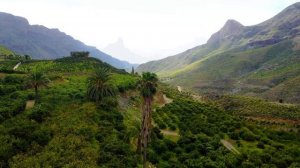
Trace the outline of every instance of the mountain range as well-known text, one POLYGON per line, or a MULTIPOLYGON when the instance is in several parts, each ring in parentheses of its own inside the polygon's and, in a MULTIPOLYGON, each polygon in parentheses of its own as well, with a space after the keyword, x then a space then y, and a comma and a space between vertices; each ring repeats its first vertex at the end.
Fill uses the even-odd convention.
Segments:
POLYGON ((156 61, 152 61, 141 65, 136 69, 140 72, 147 71, 156 72, 163 81, 205 94, 213 93, 238 94, 253 96, 257 96, 273 100, 283 100, 289 102, 300 102, 300 86, 296 84, 300 82, 300 3, 295 3, 284 10, 269 20, 253 26, 245 26, 234 20, 228 20, 221 30, 212 35, 206 44, 190 49, 182 53, 156 61))
POLYGON ((0 12, 0 44, 14 51, 19 54, 27 54, 31 56, 36 59, 53 59, 58 58, 69 55, 71 51, 89 51, 91 56, 95 57, 114 66, 118 68, 131 68, 132 65, 128 62, 119 60, 99 50, 95 47, 89 46, 80 41, 77 40, 61 31, 57 29, 50 29, 46 27, 39 25, 30 25, 27 19, 6 13, 0 12))

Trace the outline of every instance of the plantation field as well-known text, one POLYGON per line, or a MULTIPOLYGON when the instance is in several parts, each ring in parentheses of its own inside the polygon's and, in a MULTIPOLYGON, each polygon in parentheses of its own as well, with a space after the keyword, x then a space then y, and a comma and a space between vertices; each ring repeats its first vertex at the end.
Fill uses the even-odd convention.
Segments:
MULTIPOLYGON (((15 62, 0 62, 7 67, 0 75, 0 167, 127 167, 142 167, 142 158, 136 153, 138 136, 141 128, 141 107, 143 103, 137 84, 140 77, 114 68, 98 60, 91 58, 64 58, 57 60, 38 61, 34 60, 23 62, 17 71, 7 71, 15 62), (111 72, 108 83, 119 92, 115 98, 106 100, 99 105, 87 98, 88 77, 99 67, 108 68, 111 72), (35 99, 34 88, 27 88, 28 76, 35 71, 40 71, 51 80, 48 85, 39 87, 39 98, 34 104, 32 108, 26 108, 26 103, 35 99)), ((180 92, 175 88, 159 83, 157 92, 154 97, 152 118, 151 139, 147 152, 149 164, 158 167, 280 167, 297 167, 300 163, 300 157, 299 112, 299 107, 294 105, 267 102, 263 100, 236 96, 226 96, 213 99, 197 98, 193 95, 184 91, 180 92), (224 141, 232 145, 239 153, 227 149, 224 145, 224 141), (285 123, 280 121, 290 121, 285 123)))

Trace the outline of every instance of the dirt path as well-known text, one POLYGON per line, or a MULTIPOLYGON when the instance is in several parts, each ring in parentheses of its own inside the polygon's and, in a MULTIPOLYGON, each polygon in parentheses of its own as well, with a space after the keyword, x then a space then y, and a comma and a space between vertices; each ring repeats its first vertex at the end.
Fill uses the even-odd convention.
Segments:
POLYGON ((0 78, 5 76, 7 74, 3 73, 0 73, 0 78))
POLYGON ((175 136, 179 136, 179 134, 177 132, 173 131, 165 130, 161 130, 162 134, 166 135, 175 136))
POLYGON ((26 108, 24 109, 29 109, 33 108, 35 104, 35 100, 28 100, 26 103, 26 108))
POLYGON ((168 98, 164 93, 163 98, 165 102, 165 104, 168 104, 173 102, 173 100, 169 98, 168 98))
POLYGON ((232 152, 238 154, 240 154, 240 152, 229 142, 223 139, 220 141, 224 146, 225 147, 232 152))
POLYGON ((164 93, 161 97, 161 101, 159 103, 159 107, 164 107, 165 105, 173 102, 173 99, 168 98, 164 93))
POLYGON ((181 86, 177 86, 177 90, 180 92, 182 92, 182 90, 181 86))
POLYGON ((16 70, 21 64, 21 62, 18 63, 18 64, 13 67, 13 70, 16 70))

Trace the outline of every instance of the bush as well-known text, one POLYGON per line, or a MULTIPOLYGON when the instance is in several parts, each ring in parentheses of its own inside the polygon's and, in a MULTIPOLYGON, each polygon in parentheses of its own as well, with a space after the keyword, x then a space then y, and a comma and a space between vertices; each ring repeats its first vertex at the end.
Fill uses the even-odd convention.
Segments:
POLYGON ((176 126, 173 124, 169 124, 169 126, 170 130, 175 131, 176 130, 176 126))
POLYGON ((259 142, 257 145, 258 148, 262 149, 266 148, 265 147, 263 142, 259 142))
POLYGON ((245 140, 248 141, 252 141, 256 140, 257 136, 256 138, 256 135, 247 128, 243 127, 241 131, 240 132, 240 137, 245 140))
POLYGON ((242 163, 241 167, 244 168, 256 168, 256 165, 255 167, 254 163, 247 161, 246 161, 242 163))
POLYGON ((177 144, 174 142, 168 139, 164 139, 163 141, 169 150, 174 150, 172 149, 176 148, 177 144))
POLYGON ((88 141, 92 141, 95 137, 95 134, 94 133, 91 129, 87 128, 80 128, 78 133, 84 137, 86 137, 84 138, 88 141))
POLYGON ((100 107, 105 110, 111 110, 117 107, 118 106, 118 102, 116 98, 114 97, 107 97, 103 99, 100 104, 100 107))
POLYGON ((24 78, 14 75, 7 75, 7 77, 6 75, 2 81, 4 84, 22 84, 24 80, 22 79, 24 78))
POLYGON ((52 139, 52 135, 50 131, 46 129, 41 129, 37 130, 33 133, 34 139, 39 145, 43 146, 47 145, 50 140, 52 139))
POLYGON ((26 106, 26 102, 23 100, 19 100, 15 101, 11 101, 7 103, 6 102, 2 104, 0 101, 1 104, 0 105, 1 105, 0 110, 0 122, 1 122, 18 114, 24 111, 26 106))
POLYGON ((167 127, 165 123, 161 121, 157 123, 159 124, 158 125, 160 129, 166 129, 167 127))
POLYGON ((27 95, 27 99, 30 100, 34 100, 35 98, 35 94, 34 93, 30 93, 27 95))
POLYGON ((30 113, 29 118, 30 119, 36 120, 35 121, 40 123, 44 121, 45 119, 46 121, 46 118, 50 117, 52 109, 51 105, 45 104, 38 104, 40 105, 36 105, 31 111, 31 115, 30 113))
POLYGON ((160 161, 159 156, 154 152, 156 151, 150 150, 147 151, 149 161, 154 164, 155 164, 159 163, 159 159, 160 161))
POLYGON ((0 95, 3 95, 1 96, 6 95, 12 93, 18 90, 17 86, 13 85, 7 85, 1 86, 0 84, 0 95))
POLYGON ((16 92, 12 92, 14 93, 10 94, 10 98, 15 99, 19 98, 20 97, 20 93, 16 92))

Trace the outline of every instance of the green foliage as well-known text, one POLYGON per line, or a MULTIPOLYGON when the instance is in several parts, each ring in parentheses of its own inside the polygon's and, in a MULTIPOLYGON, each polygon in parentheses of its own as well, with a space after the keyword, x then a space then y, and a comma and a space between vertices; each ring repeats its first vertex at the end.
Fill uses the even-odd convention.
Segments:
POLYGON ((138 79, 138 77, 130 75, 121 74, 117 73, 114 73, 113 75, 112 73, 112 77, 110 81, 108 82, 112 85, 113 85, 117 87, 119 92, 122 93, 126 92, 126 91, 135 89, 136 88, 136 84, 138 79))
MULTIPOLYGON (((0 80, 0 167, 138 167, 142 164, 139 156, 134 152, 136 148, 135 144, 140 130, 141 116, 140 109, 141 101, 136 85, 138 77, 115 69, 91 58, 65 58, 60 60, 48 61, 27 61, 19 67, 24 73, 28 73, 32 70, 42 70, 51 80, 47 87, 41 87, 39 93, 41 98, 32 109, 25 109, 26 101, 32 99, 34 94, 32 90, 24 87, 26 80, 26 75, 14 73, 1 75, 0 80), (106 67, 112 72, 107 83, 123 92, 120 96, 103 98, 98 107, 86 99, 88 77, 95 71, 96 67, 106 67), (117 102, 121 102, 119 107, 117 102)), ((151 142, 147 151, 149 161, 157 167, 292 167, 296 167, 300 164, 299 132, 297 127, 280 125, 282 129, 274 129, 263 124, 259 121, 247 119, 243 117, 267 116, 273 119, 288 119, 294 121, 298 121, 298 107, 284 104, 271 103, 255 99, 239 97, 221 97, 208 103, 199 103, 188 93, 180 93, 171 87, 159 84, 159 91, 163 91, 174 102, 156 108, 153 113, 153 120, 154 126, 151 131, 151 142), (229 141, 241 154, 232 153, 221 144, 220 139, 229 141), (175 141, 159 129, 166 129, 172 133, 178 133, 175 141)))
POLYGON ((158 166, 171 167, 175 165, 179 167, 262 167, 264 166, 287 167, 300 161, 296 156, 300 154, 298 149, 300 144, 296 141, 299 141, 299 134, 296 132, 292 132, 273 130, 260 127, 255 124, 249 123, 242 120, 238 117, 233 116, 231 111, 226 111, 239 106, 233 104, 227 105, 231 108, 225 111, 219 109, 213 104, 200 103, 193 100, 187 95, 177 93, 171 89, 164 89, 169 97, 173 98, 173 102, 157 109, 154 113, 154 120, 160 127, 162 123, 170 123, 175 125, 179 128, 180 137, 178 141, 170 143, 166 141, 167 134, 162 138, 158 138, 160 133, 153 130, 155 134, 154 138, 151 143, 150 156, 152 163, 158 166), (242 154, 236 154, 224 148, 220 141, 222 139, 228 139, 242 154), (290 143, 295 143, 293 148, 290 143), (153 152, 157 155, 154 158, 153 152))
POLYGON ((35 106, 31 111, 31 112, 28 117, 30 117, 28 118, 37 121, 35 122, 41 123, 46 120, 46 118, 50 117, 51 113, 51 111, 54 109, 50 106, 52 105, 46 104, 39 104, 35 106))
POLYGON ((104 68, 99 68, 101 69, 97 69, 94 74, 90 77, 88 79, 88 85, 87 94, 88 98, 97 102, 97 103, 102 101, 105 97, 111 97, 116 95, 116 90, 112 84, 111 86, 108 82, 109 78, 110 78, 110 74, 109 70, 104 68))
POLYGON ((237 115, 242 116, 263 117, 264 118, 270 117, 275 119, 277 118, 281 118, 285 119, 294 120, 296 121, 300 119, 300 108, 295 105, 291 105, 276 103, 270 102, 260 99, 248 97, 238 96, 221 96, 221 97, 215 100, 214 100, 220 107, 224 109, 232 112, 237 115))
POLYGON ((138 83, 140 90, 142 96, 145 97, 153 97, 153 96, 156 92, 157 83, 158 79, 155 73, 145 72, 144 74, 143 72, 141 79, 138 83))

